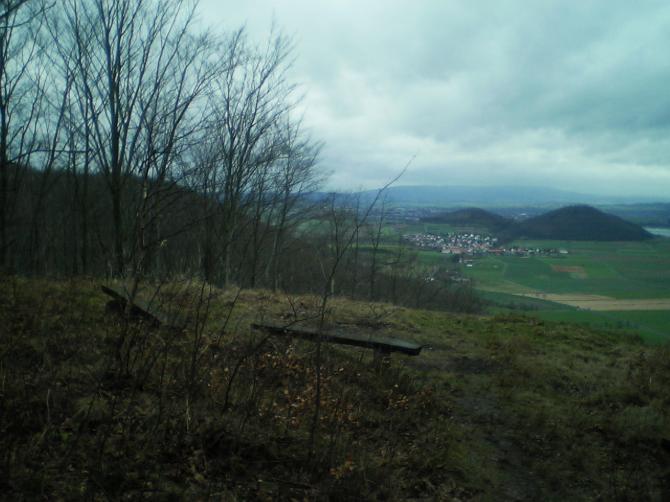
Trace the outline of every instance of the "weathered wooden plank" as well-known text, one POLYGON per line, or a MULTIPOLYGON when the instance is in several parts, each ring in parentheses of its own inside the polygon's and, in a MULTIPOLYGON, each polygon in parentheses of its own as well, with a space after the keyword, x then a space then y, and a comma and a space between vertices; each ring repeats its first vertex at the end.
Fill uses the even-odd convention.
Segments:
POLYGON ((134 298, 131 302, 128 294, 124 291, 109 286, 101 285, 101 290, 113 299, 121 307, 125 309, 126 305, 130 302, 130 312, 131 316, 137 317, 154 327, 166 326, 173 327, 163 315, 151 308, 138 298, 134 298))
POLYGON ((271 334, 292 336, 312 341, 320 340, 327 342, 373 349, 377 352, 385 353, 398 352, 408 355, 414 356, 419 355, 421 351, 425 346, 408 341, 394 338, 376 337, 371 337, 362 335, 346 334, 330 331, 321 333, 304 328, 294 327, 289 327, 272 324, 262 324, 254 323, 250 326, 254 329, 266 332, 271 334))

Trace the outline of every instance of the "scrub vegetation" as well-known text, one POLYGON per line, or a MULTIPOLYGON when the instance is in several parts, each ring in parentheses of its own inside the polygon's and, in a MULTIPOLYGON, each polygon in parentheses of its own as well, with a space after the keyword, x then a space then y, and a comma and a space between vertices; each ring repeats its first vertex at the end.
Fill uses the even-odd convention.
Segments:
POLYGON ((491 317, 452 314, 335 298, 330 301, 323 327, 400 337, 429 345, 419 357, 395 355, 380 365, 365 350, 324 344, 321 362, 321 408, 316 430, 312 431, 316 387, 315 344, 251 332, 251 321, 313 324, 322 299, 307 295, 291 296, 259 290, 216 289, 201 283, 174 283, 148 289, 156 309, 177 308, 190 319, 181 330, 155 329, 105 310, 105 297, 94 280, 67 281, 11 278, 0 291, 0 321, 6 329, 0 343, 0 442, 3 494, 10 498, 124 498, 333 499, 347 500, 424 498, 473 500, 662 499, 670 488, 670 355, 667 348, 644 345, 637 337, 508 314, 491 317))

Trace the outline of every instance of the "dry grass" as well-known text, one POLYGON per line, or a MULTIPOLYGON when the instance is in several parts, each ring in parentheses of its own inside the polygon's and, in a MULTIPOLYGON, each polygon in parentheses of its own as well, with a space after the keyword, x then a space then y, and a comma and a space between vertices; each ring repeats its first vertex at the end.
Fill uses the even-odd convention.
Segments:
POLYGON ((516 316, 490 318, 423 311, 335 298, 328 306, 327 325, 413 340, 432 346, 417 358, 394 356, 384 371, 373 365, 371 354, 360 349, 324 346, 320 411, 315 444, 310 444, 310 426, 315 404, 314 344, 262 336, 247 329, 251 321, 311 322, 318 313, 318 298, 216 288, 196 283, 164 285, 156 298, 161 308, 178 307, 192 322, 185 331, 153 330, 105 314, 105 298, 94 281, 66 282, 8 279, 0 290, 0 324, 7 329, 0 340, 0 443, 1 489, 8 498, 161 498, 404 500, 413 498, 475 500, 660 499, 668 490, 670 458, 670 353, 666 347, 646 347, 633 338, 516 316))

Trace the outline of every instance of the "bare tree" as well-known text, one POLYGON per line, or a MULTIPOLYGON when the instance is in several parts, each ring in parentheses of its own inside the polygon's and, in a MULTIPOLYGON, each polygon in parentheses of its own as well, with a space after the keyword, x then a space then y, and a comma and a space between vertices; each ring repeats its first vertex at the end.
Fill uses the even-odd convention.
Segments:
POLYGON ((4 0, 0 5, 0 21, 5 22, 11 17, 16 14, 18 10, 29 2, 31 0, 4 0))
MULTIPOLYGON (((270 230, 270 222, 275 209, 276 198, 273 192, 271 168, 269 164, 259 168, 256 172, 250 187, 248 196, 250 208, 249 214, 251 230, 250 236, 246 241, 244 247, 246 251, 242 254, 248 256, 249 278, 248 283, 251 288, 256 287, 257 283, 259 268, 264 249, 270 230)), ((268 162, 273 161, 269 157, 268 162)))
POLYGON ((384 223, 385 221, 386 197, 383 197, 381 203, 378 218, 374 225, 368 228, 371 245, 371 260, 369 274, 369 287, 368 296, 370 301, 374 301, 376 298, 376 282, 379 265, 379 251, 384 223))
MULTIPOLYGON (((322 334, 326 321, 327 307, 329 300, 335 293, 335 287, 334 280, 345 256, 359 235, 361 227, 365 225, 380 199, 385 196, 389 187, 402 177, 415 157, 412 157, 399 174, 378 190, 372 201, 361 211, 358 196, 355 205, 356 211, 352 214, 346 207, 340 208, 337 203, 337 194, 333 194, 328 205, 328 218, 330 241, 327 248, 330 259, 321 265, 323 276, 323 285, 319 309, 318 331, 322 334)), ((314 410, 310 430, 310 456, 314 456, 319 421, 321 410, 321 398, 322 376, 321 372, 323 339, 318 337, 315 356, 315 389, 314 410)))
POLYGON ((47 270, 47 262, 61 271, 107 271, 110 275, 139 277, 162 271, 162 264, 179 255, 181 271, 197 263, 207 281, 226 282, 243 278, 253 286, 264 280, 277 289, 281 262, 297 220, 299 198, 320 182, 315 166, 320 145, 310 139, 292 115, 298 97, 287 77, 292 47, 289 39, 273 31, 264 46, 252 46, 242 29, 225 39, 195 30, 195 3, 187 0, 64 0, 45 15, 50 0, 9 0, 0 4, 0 265, 23 258, 26 269, 47 270), (180 235, 195 225, 199 238, 190 240, 180 235))
POLYGON ((39 22, 38 14, 43 7, 43 3, 17 0, 1 2, 0 10, 0 267, 9 266, 10 248, 16 244, 17 237, 12 233, 19 222, 15 221, 17 199, 30 158, 41 146, 38 132, 39 116, 43 110, 42 86, 36 83, 35 67, 34 62, 39 52, 39 47, 37 34, 39 30, 35 25, 35 21, 39 22))
POLYGON ((152 189, 171 179, 176 160, 196 127, 189 119, 189 112, 197 107, 197 100, 204 92, 211 77, 215 74, 210 67, 212 61, 208 52, 212 45, 209 35, 195 36, 191 34, 194 17, 194 6, 185 0, 92 0, 85 2, 66 0, 63 6, 67 29, 75 55, 76 73, 74 84, 85 101, 90 122, 90 146, 94 153, 93 157, 106 181, 110 198, 113 228, 111 263, 115 275, 123 275, 130 260, 135 272, 145 267, 149 240, 155 243, 156 235, 149 239, 148 229, 158 211, 152 189), (141 179, 141 189, 132 191, 127 183, 134 178, 141 179))
POLYGON ((315 167, 322 144, 314 141, 302 132, 302 121, 292 122, 289 118, 283 125, 282 155, 276 164, 274 187, 276 197, 274 217, 271 221, 274 233, 272 245, 266 269, 266 277, 269 281, 273 291, 277 291, 279 280, 279 260, 284 250, 286 235, 296 221, 304 221, 305 195, 317 189, 324 180, 325 173, 318 171, 315 167), (297 207, 301 202, 301 214, 296 211, 297 207))
POLYGON ((214 156, 207 164, 210 170, 203 175, 212 191, 209 195, 215 202, 218 212, 216 220, 216 231, 220 236, 217 249, 206 249, 216 243, 207 232, 212 232, 211 228, 205 231, 203 273, 204 278, 209 281, 218 279, 225 283, 230 281, 233 261, 232 250, 241 228, 247 223, 241 216, 249 201, 245 196, 253 182, 264 179, 258 172, 269 167, 281 153, 275 132, 276 125, 289 113, 294 104, 291 99, 294 87, 286 81, 286 72, 290 64, 289 58, 291 47, 288 39, 280 35, 272 35, 263 50, 250 47, 243 31, 238 31, 225 47, 225 70, 216 83, 209 105, 210 111, 210 137, 213 144, 208 152, 214 156), (215 269, 223 270, 222 274, 215 276, 215 269))

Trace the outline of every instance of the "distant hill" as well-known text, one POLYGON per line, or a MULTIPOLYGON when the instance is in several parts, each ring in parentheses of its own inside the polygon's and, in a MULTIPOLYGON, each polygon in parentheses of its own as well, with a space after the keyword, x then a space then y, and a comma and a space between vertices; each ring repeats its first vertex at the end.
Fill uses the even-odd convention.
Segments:
POLYGON ((522 238, 568 240, 619 241, 636 241, 654 238, 651 234, 638 225, 627 221, 613 215, 605 213, 593 207, 584 205, 578 205, 561 208, 511 225, 500 234, 506 240, 522 238))
MULTIPOLYGON (((579 193, 547 187, 529 186, 392 186, 387 190, 386 197, 387 202, 394 205, 409 206, 454 207, 470 207, 474 206, 490 208, 500 207, 541 206, 548 208, 579 204, 599 205, 660 202, 645 197, 609 196, 579 193)), ((378 192, 375 190, 361 192, 364 202, 373 199, 378 192)))
POLYGON ((627 220, 645 226, 653 226, 670 227, 670 203, 660 203, 634 204, 602 205, 599 209, 627 220))
MULTIPOLYGON (((506 215, 516 215, 521 210, 529 215, 538 214, 538 211, 553 209, 569 205, 580 205, 585 204, 603 208, 609 212, 640 223, 670 225, 670 199, 653 198, 634 196, 609 196, 579 193, 547 187, 527 186, 390 186, 382 196, 388 206, 456 209, 472 207, 481 207, 506 215)), ((358 192, 314 192, 303 196, 311 202, 324 202, 336 194, 336 203, 342 205, 364 205, 372 203, 379 195, 378 189, 358 192)))
POLYGON ((512 224, 512 221, 504 217, 480 208, 466 208, 458 210, 441 213, 424 218, 422 221, 437 223, 445 223, 457 225, 471 225, 484 227, 492 231, 500 231, 512 224))

